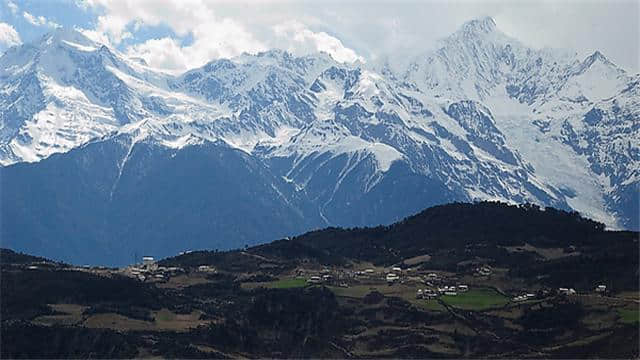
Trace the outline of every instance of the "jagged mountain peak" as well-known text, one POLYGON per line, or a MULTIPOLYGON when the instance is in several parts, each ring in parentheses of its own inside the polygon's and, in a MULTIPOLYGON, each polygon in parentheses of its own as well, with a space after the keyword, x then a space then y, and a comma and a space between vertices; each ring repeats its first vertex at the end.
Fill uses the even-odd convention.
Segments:
POLYGON ((497 26, 495 20, 490 16, 484 16, 466 22, 461 26, 459 31, 468 34, 472 33, 479 34, 483 33, 485 34, 490 33, 496 30, 497 26))
POLYGON ((291 64, 307 62, 321 61, 324 62, 333 62, 333 60, 326 52, 318 52, 300 56, 286 50, 277 48, 267 50, 258 52, 256 54, 244 53, 228 60, 238 64, 255 64, 268 65, 291 66, 291 64))
POLYGON ((271 49, 264 51, 258 52, 255 56, 259 58, 266 57, 277 59, 283 59, 285 60, 290 59, 294 57, 291 53, 287 51, 282 49, 274 48, 275 49, 271 49))
POLYGON ((597 50, 587 58, 593 61, 598 60, 605 62, 611 62, 605 57, 604 53, 603 55, 599 50, 597 50))
POLYGON ((295 58, 289 51, 276 48, 256 52, 255 54, 244 52, 241 54, 230 59, 232 62, 241 64, 252 63, 275 64, 280 64, 285 63, 295 58))
POLYGON ((582 68, 584 69, 588 68, 592 66, 596 63, 600 63, 608 67, 610 67, 620 71, 620 72, 624 72, 624 70, 620 68, 615 64, 611 61, 603 54, 597 49, 595 52, 585 58, 581 65, 582 68))
POLYGON ((492 17, 486 16, 468 21, 464 23, 454 32, 448 36, 443 38, 439 41, 435 51, 437 53, 456 51, 467 51, 470 49, 487 47, 494 48, 502 48, 507 47, 512 51, 517 51, 522 48, 527 47, 518 40, 508 35, 501 31, 492 17))
POLYGON ((98 61, 115 65, 127 61, 124 56, 118 56, 118 51, 107 46, 93 41, 76 29, 62 27, 49 32, 31 43, 23 44, 7 51, 0 59, 0 65, 3 69, 14 75, 21 72, 35 70, 47 77, 56 78, 60 83, 60 77, 70 77, 77 67, 81 67, 83 62, 87 62, 89 58, 94 59, 85 64, 89 66, 96 65, 98 61))

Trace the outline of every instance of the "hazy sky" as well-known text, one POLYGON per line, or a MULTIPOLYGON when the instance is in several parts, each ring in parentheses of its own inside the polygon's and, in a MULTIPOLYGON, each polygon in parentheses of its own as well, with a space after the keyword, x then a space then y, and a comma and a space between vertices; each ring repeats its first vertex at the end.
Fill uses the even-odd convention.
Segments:
POLYGON ((180 71, 201 65, 214 58, 235 56, 243 52, 253 53, 275 47, 301 54, 318 51, 326 51, 339 61, 373 61, 388 56, 404 58, 432 49, 438 40, 453 32, 466 21, 483 16, 493 16, 499 29, 533 47, 556 47, 573 49, 582 57, 598 49, 615 63, 629 71, 639 72, 640 31, 639 24, 640 1, 623 0, 611 1, 372 1, 278 1, 272 0, 250 1, 162 0, 0 0, 0 52, 15 44, 31 41, 54 28, 62 26, 79 28, 92 38, 111 45, 128 54, 144 58, 150 65, 173 71, 180 71))

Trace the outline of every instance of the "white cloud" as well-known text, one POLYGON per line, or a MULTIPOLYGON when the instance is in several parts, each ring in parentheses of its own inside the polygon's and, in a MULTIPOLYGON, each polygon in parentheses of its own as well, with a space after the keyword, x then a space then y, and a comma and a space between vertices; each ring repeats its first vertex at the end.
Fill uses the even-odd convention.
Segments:
POLYGON ((229 4, 200 0, 87 0, 90 6, 102 10, 103 14, 98 17, 95 32, 107 34, 111 42, 116 45, 142 26, 167 25, 180 37, 189 36, 193 41, 187 45, 182 45, 179 39, 166 38, 149 40, 128 47, 126 51, 129 55, 143 58, 151 66, 173 71, 182 71, 202 65, 216 58, 229 58, 245 53, 254 53, 276 47, 286 49, 297 54, 321 51, 327 52, 337 60, 351 62, 364 59, 348 48, 338 39, 324 32, 315 32, 304 26, 301 22, 287 21, 286 15, 274 16, 260 11, 262 3, 257 3, 250 7, 246 7, 243 15, 227 12, 226 16, 218 10, 229 4))
POLYGON ((152 26, 165 25, 169 27, 179 36, 193 35, 193 42, 186 46, 179 45, 179 40, 170 38, 154 39, 130 46, 127 50, 128 55, 143 58, 151 66, 173 71, 183 71, 189 68, 200 66, 215 58, 236 56, 244 52, 254 53, 267 48, 239 23, 229 18, 221 18, 216 16, 210 3, 198 0, 173 1, 169 0, 89 0, 88 5, 104 10, 104 14, 98 17, 95 32, 107 34, 112 44, 118 45, 123 39, 133 36, 127 29, 130 25, 134 31, 142 26, 152 26))
POLYGON ((128 48, 127 55, 131 57, 136 57, 144 59, 149 66, 162 69, 172 72, 179 72, 190 67, 188 59, 186 58, 183 50, 177 42, 171 38, 166 37, 161 39, 152 39, 140 44, 135 45, 128 48))
POLYGON ((75 27, 75 30, 80 32, 85 36, 91 40, 98 43, 106 45, 110 47, 113 47, 107 35, 99 31, 75 27))
POLYGON ((142 57, 150 66, 175 72, 184 71, 188 69, 201 66, 213 59, 220 58, 230 58, 245 52, 254 53, 268 49, 263 44, 257 41, 246 31, 230 20, 226 19, 218 22, 211 22, 195 27, 192 31, 194 41, 190 45, 182 46, 174 39, 166 37, 161 39, 151 39, 142 43, 130 46, 127 50, 127 55, 134 57, 142 57))
POLYGON ((88 0, 87 5, 103 10, 105 14, 98 17, 96 29, 109 35, 113 42, 117 44, 123 39, 130 36, 126 29, 129 24, 143 24, 149 26, 168 25, 180 36, 186 35, 204 23, 215 20, 213 13, 202 0, 186 0, 182 1, 168 0, 88 0))
POLYGON ((358 61, 365 62, 364 58, 360 56, 353 50, 344 46, 342 41, 324 32, 314 32, 305 27, 302 23, 295 21, 290 21, 273 26, 273 30, 276 36, 284 39, 289 42, 289 51, 294 53, 305 52, 326 52, 339 62, 345 62, 352 63, 358 61))
POLYGON ((23 15, 24 19, 31 24, 35 26, 48 26, 53 28, 57 28, 61 27, 60 25, 54 22, 49 20, 43 16, 35 16, 24 10, 23 15))
POLYGON ((9 0, 7 1, 7 5, 14 16, 15 15, 16 15, 19 9, 18 7, 13 1, 9 0))
POLYGON ((432 49, 440 39, 450 34, 466 21, 485 15, 493 16, 497 23, 498 28, 534 47, 552 46, 574 49, 583 54, 599 49, 615 62, 632 71, 640 70, 638 62, 639 45, 638 18, 640 1, 634 0, 620 0, 605 2, 594 0, 583 0, 578 12, 574 1, 561 2, 546 0, 523 0, 512 2, 500 0, 462 1, 376 1, 364 3, 360 1, 323 2, 278 0, 252 1, 207 0, 83 0, 83 7, 99 12, 94 32, 107 34, 113 44, 118 45, 123 39, 134 36, 137 30, 145 26, 166 25, 177 34, 172 43, 172 49, 183 52, 170 63, 158 47, 159 42, 150 40, 131 48, 130 52, 146 54, 146 61, 176 66, 201 64, 214 58, 276 47, 286 49, 297 54, 313 51, 326 51, 339 61, 351 61, 362 57, 370 61, 389 56, 405 59, 432 49), (184 47, 181 40, 188 35, 194 42, 184 47), (162 61, 153 60, 153 51, 157 51, 162 61))
POLYGON ((9 24, 0 21, 0 46, 4 46, 9 47, 16 45, 20 45, 22 42, 19 35, 15 29, 9 24))

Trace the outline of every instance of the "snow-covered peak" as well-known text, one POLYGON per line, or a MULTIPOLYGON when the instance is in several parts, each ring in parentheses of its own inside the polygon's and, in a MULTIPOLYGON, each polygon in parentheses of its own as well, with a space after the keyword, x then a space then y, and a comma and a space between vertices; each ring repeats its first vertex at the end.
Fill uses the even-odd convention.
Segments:
POLYGON ((455 100, 471 99, 484 101, 505 87, 509 95, 523 102, 530 104, 536 103, 541 106, 558 97, 569 97, 573 101, 579 101, 579 96, 584 96, 588 99, 597 100, 606 94, 612 95, 628 81, 626 73, 614 64, 598 51, 583 60, 578 58, 575 51, 549 48, 536 49, 528 46, 500 31, 493 19, 488 17, 468 21, 457 31, 441 41, 437 50, 416 58, 399 78, 406 82, 416 84, 419 89, 429 95, 436 97, 445 97, 455 100), (590 87, 595 88, 602 84, 602 91, 586 91, 591 97, 581 93, 580 89, 573 89, 568 93, 560 90, 575 86, 568 83, 579 82, 578 88, 585 84, 576 77, 586 77, 590 87))
POLYGON ((615 73, 621 75, 626 73, 625 71, 616 65, 607 58, 599 51, 595 51, 594 53, 584 59, 577 68, 576 73, 582 73, 588 71, 592 67, 599 67, 598 70, 609 69, 608 73, 615 73))
POLYGON ((506 35, 498 29, 494 20, 490 16, 470 21, 462 25, 459 30, 440 41, 436 50, 421 55, 414 59, 403 74, 397 77, 405 82, 415 84, 422 91, 433 96, 441 96, 445 94, 449 97, 458 100, 471 98, 481 100, 510 73, 523 62, 531 56, 529 49, 518 41, 506 35))
POLYGON ((490 17, 483 17, 466 22, 462 25, 452 34, 440 40, 437 52, 466 51, 473 48, 478 45, 482 45, 501 48, 508 45, 512 48, 521 48, 525 46, 516 39, 507 35, 501 31, 495 21, 490 17))
POLYGON ((294 58, 292 54, 284 50, 278 49, 271 49, 265 51, 259 52, 255 54, 243 53, 231 59, 229 59, 235 63, 242 64, 258 63, 264 66, 269 65, 281 65, 285 64, 290 61, 294 58))
POLYGON ((459 31, 466 34, 487 34, 493 32, 496 28, 496 24, 493 18, 489 16, 485 16, 465 22, 461 27, 459 31))
POLYGON ((176 149, 204 142, 221 142, 264 160, 289 163, 286 177, 303 187, 315 173, 309 163, 322 167, 325 161, 348 162, 340 167, 341 180, 357 167, 366 180, 365 191, 372 189, 383 178, 401 167, 419 177, 436 179, 469 199, 477 197, 563 206, 564 201, 610 223, 604 198, 632 180, 639 178, 628 171, 637 167, 638 139, 638 75, 633 79, 598 52, 582 60, 570 51, 530 48, 500 31, 492 18, 486 17, 466 22, 459 30, 441 41, 439 47, 412 60, 410 66, 393 68, 386 64, 343 64, 322 53, 299 56, 277 49, 225 59, 218 59, 179 75, 165 74, 70 29, 59 29, 30 44, 10 48, 0 59, 0 163, 6 165, 22 161, 37 162, 55 153, 63 153, 93 141, 120 135, 176 149), (567 171, 558 171, 556 163, 577 165, 567 171), (613 166, 613 159, 623 159, 632 165, 613 166), (593 173, 599 177, 587 184, 582 180, 593 173), (554 154, 547 156, 539 155, 538 150, 554 154))
POLYGON ((566 78, 563 82, 558 84, 559 88, 557 94, 560 99, 582 102, 588 101, 593 102, 609 98, 617 94, 625 88, 629 82, 630 78, 625 71, 614 64, 598 51, 597 51, 581 62, 575 62, 572 70, 568 72, 566 78))
POLYGON ((586 66, 589 66, 595 62, 596 61, 600 61, 608 64, 613 65, 609 60, 609 59, 604 56, 599 50, 596 50, 596 51, 585 59, 585 64, 589 64, 586 66))
POLYGON ((227 61, 243 66, 246 68, 251 67, 265 69, 274 68, 278 68, 290 71, 304 78, 306 83, 310 83, 326 68, 337 63, 327 53, 320 52, 303 56, 296 56, 286 50, 276 49, 260 52, 254 55, 244 53, 227 61))
POLYGON ((42 36, 38 43, 38 45, 42 47, 54 45, 65 44, 86 50, 92 49, 94 50, 99 49, 103 45, 93 41, 80 32, 72 28, 64 27, 60 27, 49 33, 42 36))

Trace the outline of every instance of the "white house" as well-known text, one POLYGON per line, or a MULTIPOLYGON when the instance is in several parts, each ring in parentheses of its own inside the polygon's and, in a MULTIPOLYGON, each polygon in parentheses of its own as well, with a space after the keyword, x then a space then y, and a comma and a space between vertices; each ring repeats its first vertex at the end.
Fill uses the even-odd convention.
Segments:
POLYGON ((394 282, 398 280, 399 278, 398 274, 390 273, 386 275, 386 281, 389 282, 394 282))
POLYGON ((215 272, 215 268, 212 267, 208 265, 201 265, 198 267, 198 271, 203 272, 215 272))
POLYGON ((558 291, 560 294, 567 295, 575 295, 576 293, 576 291, 572 288, 559 288, 558 291))

